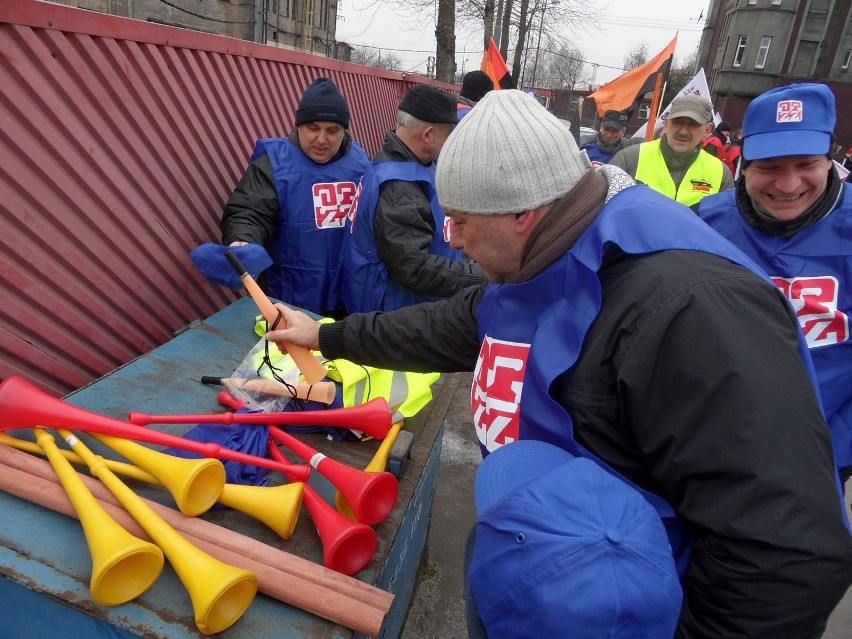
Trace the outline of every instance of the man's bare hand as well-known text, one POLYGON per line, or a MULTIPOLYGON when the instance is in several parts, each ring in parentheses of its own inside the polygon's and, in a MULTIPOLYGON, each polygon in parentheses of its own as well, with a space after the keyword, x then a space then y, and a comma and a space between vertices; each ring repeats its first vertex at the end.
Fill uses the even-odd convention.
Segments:
POLYGON ((276 308, 280 311, 287 328, 267 332, 265 338, 271 342, 287 342, 313 350, 319 350, 319 323, 301 311, 294 310, 282 304, 275 304, 276 308))

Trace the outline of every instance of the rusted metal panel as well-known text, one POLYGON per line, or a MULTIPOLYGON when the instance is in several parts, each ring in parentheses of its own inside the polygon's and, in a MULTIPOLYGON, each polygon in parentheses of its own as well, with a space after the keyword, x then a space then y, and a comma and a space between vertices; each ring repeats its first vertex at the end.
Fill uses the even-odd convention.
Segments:
POLYGON ((236 294, 206 281, 189 262, 188 252, 202 242, 218 241, 221 210, 244 169, 257 138, 287 135, 302 91, 318 75, 332 77, 350 102, 353 135, 371 155, 379 149, 385 132, 394 125, 396 105, 407 88, 426 78, 373 69, 312 55, 31 0, 0 2, 0 298, 0 378, 20 373, 54 394, 66 394, 157 346, 195 319, 206 317, 235 299, 236 294))

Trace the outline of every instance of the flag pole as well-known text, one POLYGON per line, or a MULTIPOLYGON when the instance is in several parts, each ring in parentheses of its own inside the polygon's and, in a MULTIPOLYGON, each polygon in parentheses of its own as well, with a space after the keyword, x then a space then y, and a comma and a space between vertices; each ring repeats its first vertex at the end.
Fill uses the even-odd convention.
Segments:
POLYGON ((646 130, 646 141, 650 141, 654 139, 654 133, 655 133, 657 114, 659 111, 662 98, 663 72, 657 73, 654 91, 650 108, 648 121, 649 125, 646 130))

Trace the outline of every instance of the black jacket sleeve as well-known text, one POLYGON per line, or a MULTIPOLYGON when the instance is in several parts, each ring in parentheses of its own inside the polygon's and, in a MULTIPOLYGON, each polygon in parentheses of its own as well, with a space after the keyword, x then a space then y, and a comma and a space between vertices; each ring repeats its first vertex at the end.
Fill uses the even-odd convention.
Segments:
POLYGON ((235 241, 243 241, 266 245, 278 228, 279 222, 278 214, 279 208, 278 196, 271 165, 268 156, 264 153, 254 160, 247 168, 243 176, 225 206, 221 222, 222 242, 225 246, 235 241))
POLYGON ((394 311, 353 314, 338 322, 321 325, 319 337, 321 352, 330 359, 342 358, 363 364, 396 370, 419 372, 456 372, 473 370, 479 353, 479 343, 476 319, 478 305, 485 288, 484 284, 470 287, 448 299, 406 307, 394 311))
POLYGON ((705 266, 696 273, 694 255, 681 264, 656 258, 627 258, 608 274, 604 291, 604 308, 590 331, 574 378, 562 389, 582 443, 636 482, 665 497, 695 533, 677 637, 681 639, 759 637, 818 638, 829 615, 852 581, 852 538, 844 525, 829 434, 811 381, 799 353, 796 318, 778 290, 746 270, 715 257, 700 254, 705 266), (675 287, 665 288, 663 272, 691 273, 675 287), (659 272, 634 276, 644 268, 653 268, 655 259, 659 272), (608 300, 623 300, 612 308, 608 300))
POLYGON ((421 184, 395 180, 383 184, 375 212, 374 229, 378 256, 387 267, 391 276, 403 286, 418 293, 440 297, 449 297, 469 286, 481 283, 486 278, 481 266, 467 260, 461 261, 431 254, 429 248, 433 241, 435 233, 434 217, 421 184))

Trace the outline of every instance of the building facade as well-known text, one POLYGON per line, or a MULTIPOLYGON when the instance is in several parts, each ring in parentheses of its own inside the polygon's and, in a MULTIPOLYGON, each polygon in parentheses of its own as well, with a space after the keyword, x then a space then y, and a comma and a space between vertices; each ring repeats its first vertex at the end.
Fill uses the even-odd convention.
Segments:
POLYGON ((815 81, 827 83, 834 92, 838 106, 837 141, 846 148, 852 145, 852 3, 848 0, 711 0, 699 48, 697 68, 703 67, 708 74, 708 83, 716 109, 724 119, 737 126, 741 124, 748 104, 756 96, 772 88, 798 82, 815 81))
POLYGON ((241 2, 220 0, 48 0, 55 3, 153 23, 183 28, 347 60, 351 54, 351 47, 335 42, 338 0, 248 0, 241 2))

